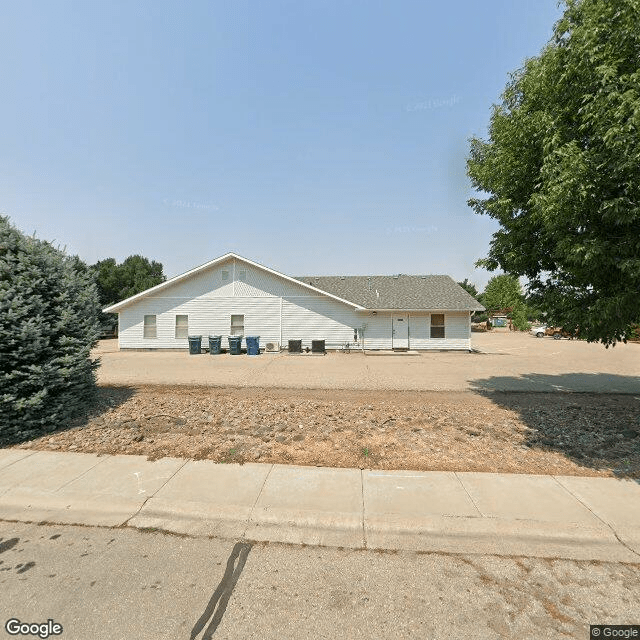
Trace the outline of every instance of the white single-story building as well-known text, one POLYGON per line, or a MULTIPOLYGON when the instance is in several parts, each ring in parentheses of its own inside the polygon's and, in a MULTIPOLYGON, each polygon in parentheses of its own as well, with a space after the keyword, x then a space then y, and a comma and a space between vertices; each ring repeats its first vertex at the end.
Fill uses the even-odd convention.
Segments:
POLYGON ((227 346, 226 335, 260 336, 260 347, 286 348, 289 340, 302 340, 303 348, 310 347, 312 340, 325 340, 326 349, 340 349, 348 342, 352 348, 383 349, 447 349, 471 350, 471 313, 485 309, 448 275, 324 276, 290 277, 235 254, 229 253, 185 273, 104 309, 104 313, 118 313, 119 349, 187 349, 189 335, 202 335, 205 347, 208 335, 223 335, 223 347, 227 346))

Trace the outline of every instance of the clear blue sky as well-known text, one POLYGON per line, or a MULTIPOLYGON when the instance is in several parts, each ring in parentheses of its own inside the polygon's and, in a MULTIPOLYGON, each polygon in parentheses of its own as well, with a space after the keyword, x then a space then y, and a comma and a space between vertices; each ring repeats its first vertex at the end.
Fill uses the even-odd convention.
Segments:
POLYGON ((368 1, 172 2, 51 2, 4 2, 0 11, 0 209, 23 231, 57 242, 90 263, 112 256, 120 260, 136 252, 162 262, 169 277, 232 250, 288 274, 446 273, 484 285, 489 275, 472 266, 485 253, 496 223, 472 213, 465 203, 471 192, 464 168, 470 135, 485 135, 491 110, 512 71, 544 46, 561 11, 554 0, 368 1))

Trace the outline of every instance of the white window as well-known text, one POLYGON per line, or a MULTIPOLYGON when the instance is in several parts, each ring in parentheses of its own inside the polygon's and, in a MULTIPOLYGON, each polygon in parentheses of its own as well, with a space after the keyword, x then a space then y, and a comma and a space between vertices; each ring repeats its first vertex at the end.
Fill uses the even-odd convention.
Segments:
POLYGON ((246 270, 240 270, 238 273, 238 279, 241 281, 246 281, 246 270))
POLYGON ((156 323, 156 315, 144 315, 143 338, 157 338, 156 323))
POLYGON ((230 335, 244 335, 244 315, 231 315, 231 320, 230 335))
POLYGON ((433 340, 433 338, 445 338, 445 318, 444 314, 431 314, 431 319, 430 336, 433 340))
POLYGON ((175 334, 175 338, 188 338, 188 315, 176 315, 175 334))
POLYGON ((222 270, 221 277, 222 277, 222 281, 228 281, 229 279, 229 271, 227 270, 222 270))

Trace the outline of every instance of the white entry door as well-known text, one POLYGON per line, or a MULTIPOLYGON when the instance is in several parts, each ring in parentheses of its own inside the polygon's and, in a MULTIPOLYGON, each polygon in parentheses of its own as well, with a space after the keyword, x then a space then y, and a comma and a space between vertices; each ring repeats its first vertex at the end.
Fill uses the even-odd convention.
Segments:
POLYGON ((409 324, 407 315, 394 315, 392 319, 392 347, 395 349, 399 348, 402 349, 409 349, 409 324))

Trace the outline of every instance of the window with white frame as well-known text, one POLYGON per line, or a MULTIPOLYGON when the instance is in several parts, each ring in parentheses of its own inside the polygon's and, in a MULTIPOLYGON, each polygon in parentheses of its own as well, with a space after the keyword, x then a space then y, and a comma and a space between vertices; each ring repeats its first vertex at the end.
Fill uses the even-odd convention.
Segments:
POLYGON ((157 338, 156 315, 144 315, 143 334, 143 338, 157 338))
POLYGON ((188 315, 176 315, 175 330, 175 338, 188 338, 188 315))
POLYGON ((444 314, 431 314, 431 318, 430 335, 431 338, 445 338, 445 318, 444 314))
POLYGON ((230 335, 244 335, 244 315, 231 315, 230 335))

